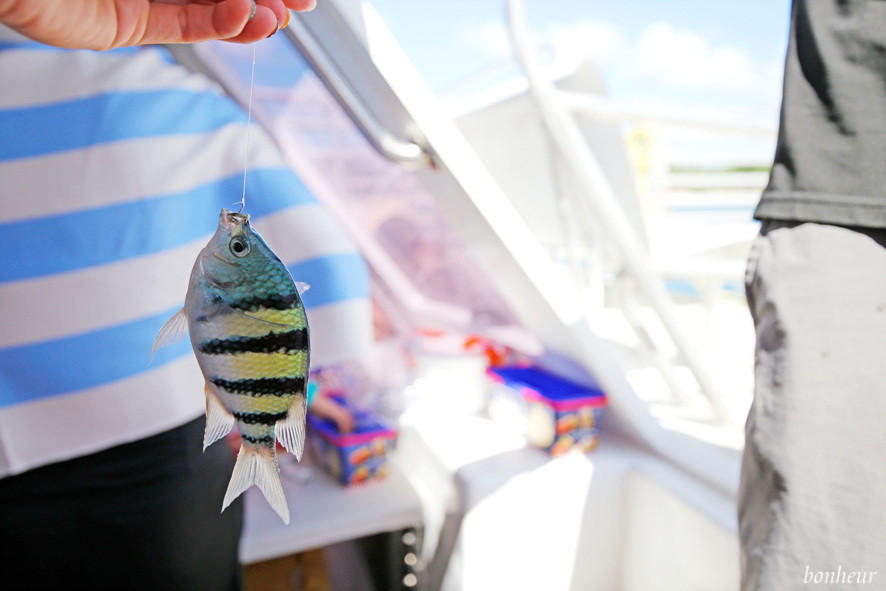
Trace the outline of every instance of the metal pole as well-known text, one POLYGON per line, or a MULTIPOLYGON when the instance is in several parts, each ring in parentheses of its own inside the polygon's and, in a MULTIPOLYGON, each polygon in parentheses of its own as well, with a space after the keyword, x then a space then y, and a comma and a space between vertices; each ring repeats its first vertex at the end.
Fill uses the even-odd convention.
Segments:
POLYGON ((623 255, 626 269, 636 280, 641 292, 645 294, 687 365, 695 377, 717 416, 726 423, 735 423, 704 369, 697 354, 672 313, 672 303, 660 277, 652 268, 648 256, 619 205, 611 186, 566 108, 557 101, 557 89, 542 74, 540 65, 532 50, 522 0, 507 0, 507 11, 510 35, 518 58, 529 82, 530 90, 538 106, 540 114, 573 174, 589 198, 581 202, 590 206, 592 214, 602 220, 611 238, 623 255))

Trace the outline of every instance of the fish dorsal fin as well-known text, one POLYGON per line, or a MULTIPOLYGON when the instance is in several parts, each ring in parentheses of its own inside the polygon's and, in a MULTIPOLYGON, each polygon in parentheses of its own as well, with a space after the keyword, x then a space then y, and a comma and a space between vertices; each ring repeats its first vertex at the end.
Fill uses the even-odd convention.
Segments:
POLYGON ((151 358, 156 351, 162 347, 176 343, 182 340, 188 333, 188 326, 184 308, 180 308, 161 328, 153 344, 151 358))
POLYGON ((297 282, 297 280, 294 284, 296 288, 298 294, 301 295, 305 293, 306 291, 310 289, 310 285, 306 283, 302 282, 297 282))
POLYGON ((234 426, 235 419, 222 405, 213 387, 208 382, 205 384, 206 406, 206 424, 204 436, 204 451, 213 443, 228 434, 234 426))
POLYGON ((288 451, 296 456, 297 460, 301 460, 304 448, 305 434, 306 408, 306 397, 304 393, 296 395, 285 419, 277 422, 275 426, 275 434, 276 438, 284 447, 288 451))

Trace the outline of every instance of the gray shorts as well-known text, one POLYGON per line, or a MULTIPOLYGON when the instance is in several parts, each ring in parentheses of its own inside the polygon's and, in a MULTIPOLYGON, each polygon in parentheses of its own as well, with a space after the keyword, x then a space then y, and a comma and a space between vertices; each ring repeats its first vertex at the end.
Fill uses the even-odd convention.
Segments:
POLYGON ((765 221, 748 261, 747 296, 756 327, 755 398, 748 417, 739 498, 739 513, 743 590, 780 590, 800 588, 849 588, 886 589, 886 230, 854 229, 821 224, 765 221))

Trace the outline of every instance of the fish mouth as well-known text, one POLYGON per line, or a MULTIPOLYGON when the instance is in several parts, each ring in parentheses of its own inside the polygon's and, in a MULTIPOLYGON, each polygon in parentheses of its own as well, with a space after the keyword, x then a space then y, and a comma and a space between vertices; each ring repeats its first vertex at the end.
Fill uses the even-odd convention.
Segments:
POLYGON ((222 208, 219 218, 219 226, 232 230, 239 226, 249 224, 249 214, 234 212, 232 212, 225 208, 222 208))

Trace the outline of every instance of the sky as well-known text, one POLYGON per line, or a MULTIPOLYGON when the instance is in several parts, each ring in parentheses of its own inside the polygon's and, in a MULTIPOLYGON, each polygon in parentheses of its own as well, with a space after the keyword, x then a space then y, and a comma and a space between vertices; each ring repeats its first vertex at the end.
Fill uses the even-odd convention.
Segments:
MULTIPOLYGON (((609 96, 634 104, 662 108, 679 113, 693 113, 776 126, 780 104, 782 75, 789 25, 791 0, 524 0, 529 24, 539 45, 548 44, 561 51, 593 58, 600 71, 609 96)), ((511 53, 505 20, 505 0, 370 0, 430 87, 442 98, 466 92, 455 83, 489 65, 507 60, 511 53)), ((771 161, 774 139, 732 139, 718 152, 683 156, 746 161, 771 161)), ((676 151, 689 149, 688 135, 676 141, 676 151)))

